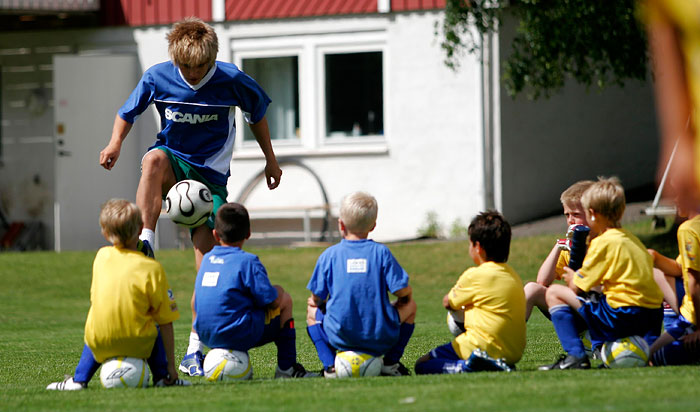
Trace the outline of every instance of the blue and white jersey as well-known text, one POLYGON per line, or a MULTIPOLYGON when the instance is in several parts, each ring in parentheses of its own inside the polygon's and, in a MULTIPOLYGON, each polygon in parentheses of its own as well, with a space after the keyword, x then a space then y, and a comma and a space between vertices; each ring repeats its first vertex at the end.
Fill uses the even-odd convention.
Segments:
POLYGON ((277 290, 271 285, 264 267, 257 257, 236 247, 216 246, 204 256, 195 282, 195 307, 196 317, 194 323, 194 328, 203 343, 210 348, 220 348, 243 351, 247 351, 257 343, 262 336, 265 324, 266 306, 273 302, 278 296, 277 290))
POLYGON ((238 69, 234 64, 217 61, 201 81, 196 85, 187 83, 180 71, 172 62, 166 62, 155 65, 147 70, 123 106, 119 109, 118 114, 122 119, 132 124, 147 108, 153 102, 161 118, 161 130, 158 134, 156 143, 148 150, 158 146, 165 146, 175 155, 193 165, 208 180, 212 183, 225 186, 230 172, 230 164, 236 131, 235 120, 235 107, 239 106, 244 113, 247 121, 254 124, 263 118, 271 100, 260 86, 250 77, 238 69))
POLYGON ((382 355, 395 345, 399 337, 400 319, 397 310, 391 305, 388 292, 395 292, 408 286, 409 277, 385 245, 365 239, 354 241, 343 240, 339 243, 325 250, 318 259, 314 272, 307 286, 312 293, 322 299, 328 299, 323 324, 324 329, 332 346, 340 350, 355 350, 377 356, 382 355))

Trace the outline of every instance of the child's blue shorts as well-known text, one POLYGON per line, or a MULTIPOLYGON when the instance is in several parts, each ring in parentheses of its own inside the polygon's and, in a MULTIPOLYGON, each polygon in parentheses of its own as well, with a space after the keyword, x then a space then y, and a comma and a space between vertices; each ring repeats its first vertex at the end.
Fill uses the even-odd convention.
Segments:
POLYGON ((614 341, 621 338, 636 335, 641 336, 651 345, 660 333, 663 316, 663 310, 661 306, 657 308, 647 308, 632 306, 613 308, 608 305, 604 295, 596 295, 591 299, 578 298, 583 305, 577 310, 586 324, 583 328, 589 330, 592 341, 599 342, 614 341))

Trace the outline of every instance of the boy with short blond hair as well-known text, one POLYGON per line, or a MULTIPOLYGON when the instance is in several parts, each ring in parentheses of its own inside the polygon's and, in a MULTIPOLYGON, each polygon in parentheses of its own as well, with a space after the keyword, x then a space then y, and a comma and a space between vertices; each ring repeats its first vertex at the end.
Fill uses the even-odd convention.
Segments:
POLYGON ((475 372, 485 370, 511 370, 521 358, 526 344, 525 298, 521 279, 507 263, 510 248, 511 232, 510 225, 500 213, 493 211, 479 213, 471 222, 468 229, 470 256, 477 266, 467 269, 460 277, 448 294, 443 297, 442 304, 447 310, 464 311, 464 331, 451 342, 435 348, 417 360, 415 368, 417 374, 430 374, 475 372), (490 360, 502 360, 507 366, 502 368, 490 363, 483 364, 483 357, 490 360))
POLYGON ((274 342, 277 348, 277 364, 275 378, 297 378, 319 376, 306 370, 296 359, 296 331, 294 326, 292 298, 281 286, 271 284, 265 268, 257 256, 243 251, 242 247, 251 234, 249 214, 243 205, 236 203, 227 203, 218 208, 213 235, 219 244, 206 254, 196 279, 194 292, 196 317, 193 322, 195 330, 203 343, 208 347, 248 352, 252 348, 274 342))
POLYGON ((400 361, 401 357, 414 329, 416 311, 408 276, 386 246, 368 239, 368 235, 375 227, 378 207, 375 197, 363 192, 355 192, 345 197, 341 204, 338 226, 343 238, 341 242, 325 250, 318 259, 314 272, 307 286, 312 295, 307 302, 307 331, 323 364, 325 377, 335 377, 334 363, 336 350, 361 352, 374 356, 384 356, 381 374, 387 376, 398 376, 411 374, 400 361), (398 298, 394 303, 390 302, 386 292, 392 293, 398 298))
POLYGON ((111 199, 102 208, 99 220, 103 236, 114 245, 98 250, 93 265, 93 276, 90 294, 91 305, 85 325, 85 345, 74 376, 63 381, 50 384, 48 390, 77 390, 84 389, 101 364, 110 358, 121 356, 148 359, 155 386, 167 386, 171 385, 188 386, 189 382, 178 379, 174 353, 174 338, 172 322, 179 318, 179 313, 162 266, 156 261, 146 257, 137 249, 138 235, 142 225, 140 209, 134 204, 122 199, 111 199))
POLYGON ((652 259, 639 239, 621 226, 621 219, 625 209, 625 199, 624 190, 616 178, 601 178, 582 195, 582 202, 591 231, 592 239, 582 266, 576 272, 566 266, 564 278, 568 285, 552 285, 547 289, 546 298, 553 325, 566 354, 560 356, 553 364, 540 367, 541 370, 567 369, 590 369, 590 363, 579 334, 587 328, 592 342, 601 343, 635 335, 643 336, 650 344, 659 336, 662 317, 661 305, 663 296, 653 277, 652 259), (602 286, 602 295, 591 291, 602 286))
MULTIPOLYGON (((527 303, 526 312, 526 321, 530 317, 533 307, 538 307, 542 313, 549 317, 545 296, 547 288, 556 280, 561 280, 564 271, 564 267, 569 265, 570 257, 570 242, 566 239, 560 239, 556 243, 539 269, 536 282, 528 282, 524 288, 527 303)), ((581 196, 594 182, 590 180, 583 180, 575 183, 565 190, 560 197, 568 227, 567 238, 573 234, 573 228, 579 225, 588 226, 584 209, 581 203, 581 196)))

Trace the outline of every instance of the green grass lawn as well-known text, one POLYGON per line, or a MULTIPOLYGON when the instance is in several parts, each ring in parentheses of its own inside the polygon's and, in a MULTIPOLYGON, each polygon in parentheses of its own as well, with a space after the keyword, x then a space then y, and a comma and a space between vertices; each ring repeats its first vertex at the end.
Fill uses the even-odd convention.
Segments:
MULTIPOLYGON (((517 372, 393 378, 381 377, 339 381, 318 379, 274 381, 275 349, 273 344, 250 351, 255 379, 246 382, 209 384, 200 378, 192 378, 194 387, 135 390, 103 390, 96 375, 88 390, 73 393, 46 391, 44 386, 73 372, 80 355, 84 322, 89 306, 89 291, 94 251, 61 253, 0 253, 0 410, 274 410, 416 410, 577 411, 698 410, 700 393, 689 386, 698 379, 698 368, 694 366, 639 369, 539 372, 536 366, 553 361, 562 350, 551 325, 537 310, 528 323, 528 345, 517 372)), ((389 247, 410 275, 418 310, 415 332, 402 361, 412 369, 415 360, 432 348, 451 340, 440 299, 470 264, 466 241, 393 244, 389 247)), ((314 348, 305 332, 305 287, 321 249, 258 248, 247 250, 258 255, 267 268, 272 282, 280 284, 291 294, 296 306, 298 358, 309 369, 321 369, 314 348)), ((175 323, 176 357, 180 360, 186 348, 191 319, 189 303, 195 277, 192 251, 158 251, 157 258, 163 263, 181 309, 181 319, 175 323)), ((553 244, 556 234, 514 239, 509 262, 525 281, 534 280, 537 270, 553 244)), ((675 257, 675 237, 671 231, 652 231, 648 220, 629 226, 649 246, 675 257)))

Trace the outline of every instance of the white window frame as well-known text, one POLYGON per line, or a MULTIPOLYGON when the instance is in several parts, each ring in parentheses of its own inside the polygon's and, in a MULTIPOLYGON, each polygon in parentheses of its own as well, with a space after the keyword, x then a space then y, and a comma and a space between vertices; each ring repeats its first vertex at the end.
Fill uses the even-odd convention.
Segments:
MULTIPOLYGON (((390 135, 389 96, 389 61, 386 30, 376 28, 365 30, 349 30, 340 28, 341 32, 324 31, 311 34, 293 33, 268 36, 249 36, 230 39, 231 61, 241 68, 243 59, 282 57, 296 56, 298 61, 299 115, 300 138, 296 140, 274 140, 273 145, 277 156, 300 156, 304 157, 367 154, 383 154, 388 152, 387 141, 390 135), (361 52, 382 52, 383 122, 384 134, 358 137, 326 137, 325 100, 325 54, 358 53, 361 52)), ((242 128, 248 127, 239 109, 236 114, 237 134, 234 149, 234 157, 244 159, 256 159, 264 157, 255 141, 243 141, 242 128)))

